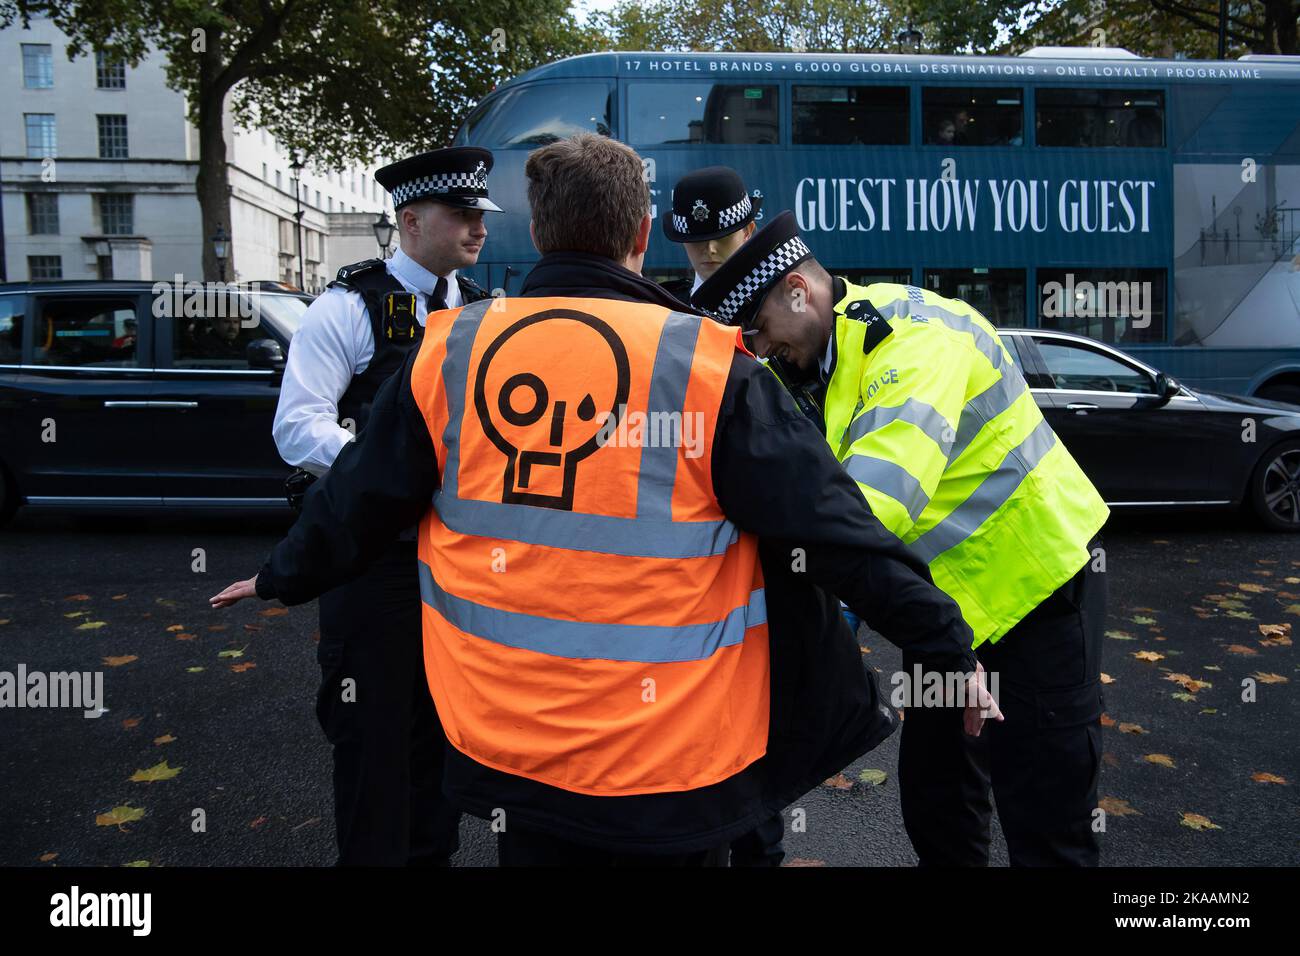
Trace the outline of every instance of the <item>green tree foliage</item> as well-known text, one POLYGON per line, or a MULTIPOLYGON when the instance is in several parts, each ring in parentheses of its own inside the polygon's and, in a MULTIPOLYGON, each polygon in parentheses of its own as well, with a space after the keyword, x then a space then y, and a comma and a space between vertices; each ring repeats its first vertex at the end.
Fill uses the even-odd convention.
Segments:
MULTIPOLYGON (((268 130, 288 149, 302 151, 308 163, 323 168, 370 161, 380 155, 400 156, 447 143, 467 110, 505 78, 552 59, 594 49, 600 41, 593 31, 578 26, 568 12, 569 0, 496 0, 476 4, 431 0, 0 0, 0 26, 46 16, 69 37, 69 57, 99 50, 135 66, 152 49, 165 55, 167 83, 187 97, 191 119, 198 129, 200 153, 197 186, 205 238, 220 226, 230 231, 228 172, 222 122, 227 101, 241 125, 268 130)), ((209 242, 204 242, 204 273, 212 278, 218 267, 209 242)))

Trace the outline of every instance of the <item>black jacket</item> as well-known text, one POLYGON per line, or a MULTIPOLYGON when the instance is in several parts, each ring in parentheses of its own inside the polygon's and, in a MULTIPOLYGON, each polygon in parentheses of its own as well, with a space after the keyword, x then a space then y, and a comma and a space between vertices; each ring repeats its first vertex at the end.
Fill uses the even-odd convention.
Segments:
MULTIPOLYGON (((747 354, 738 353, 730 369, 712 449, 713 488, 726 516, 740 529, 760 535, 773 678, 767 755, 724 782, 684 793, 599 797, 577 794, 488 768, 449 747, 444 788, 462 807, 485 818, 501 807, 511 823, 582 843, 627 851, 678 853, 714 847, 749 829, 870 750, 894 730, 898 720, 881 696, 837 605, 836 594, 884 636, 942 670, 973 671, 972 636, 955 603, 932 584, 926 566, 876 520, 812 422, 798 411, 777 379, 747 354)), ((432 442, 410 389, 412 359, 379 390, 368 427, 340 452, 332 469, 307 495, 302 516, 274 551, 258 578, 258 595, 297 605, 358 574, 399 530, 419 520, 440 480, 432 442)), ((523 297, 598 297, 684 308, 670 293, 607 259, 575 253, 543 257, 524 282, 523 297)))

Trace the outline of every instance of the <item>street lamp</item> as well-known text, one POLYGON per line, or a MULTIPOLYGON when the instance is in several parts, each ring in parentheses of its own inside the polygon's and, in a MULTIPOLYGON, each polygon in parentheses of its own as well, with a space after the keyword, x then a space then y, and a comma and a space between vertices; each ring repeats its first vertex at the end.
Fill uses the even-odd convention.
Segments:
POLYGON ((304 213, 301 204, 301 187, 300 178, 304 166, 301 151, 295 151, 290 167, 293 173, 292 178, 293 183, 296 209, 295 218, 296 222, 297 254, 299 268, 297 285, 300 289, 304 288, 305 270, 305 263, 303 258, 302 221, 304 213))
POLYGON ((914 54, 919 52, 923 36, 910 22, 908 28, 899 32, 896 37, 897 41, 904 50, 914 54))
POLYGON ((387 258, 388 252, 395 226, 388 218, 385 210, 378 219, 371 225, 377 242, 381 249, 383 258, 387 258))
POLYGON ((221 281, 225 281, 226 262, 229 255, 229 248, 230 236, 225 230, 223 225, 219 224, 215 233, 211 238, 214 255, 219 264, 221 281))

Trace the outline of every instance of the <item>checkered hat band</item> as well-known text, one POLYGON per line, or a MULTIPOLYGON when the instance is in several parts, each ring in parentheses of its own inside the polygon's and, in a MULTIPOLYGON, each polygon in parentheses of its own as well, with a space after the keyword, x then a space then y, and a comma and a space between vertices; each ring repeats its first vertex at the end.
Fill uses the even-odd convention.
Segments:
POLYGON ((459 192, 472 191, 486 195, 487 187, 486 179, 471 172, 443 174, 421 177, 399 185, 392 190, 394 205, 399 205, 427 195, 445 194, 454 190, 459 192))
POLYGON ((907 295, 910 300, 923 303, 925 301, 921 290, 914 286, 909 285, 905 287, 906 289, 907 295))
POLYGON ((728 228, 740 222, 750 213, 752 206, 750 198, 746 194, 741 201, 721 211, 718 217, 720 228, 728 228))
POLYGON ((688 223, 686 217, 677 214, 673 214, 672 217, 674 228, 680 233, 684 233, 688 232, 688 223))
POLYGON ((725 323, 732 323, 740 310, 751 301, 775 279, 790 269, 796 261, 812 254, 800 237, 794 236, 771 252, 722 300, 717 309, 717 313, 725 323))

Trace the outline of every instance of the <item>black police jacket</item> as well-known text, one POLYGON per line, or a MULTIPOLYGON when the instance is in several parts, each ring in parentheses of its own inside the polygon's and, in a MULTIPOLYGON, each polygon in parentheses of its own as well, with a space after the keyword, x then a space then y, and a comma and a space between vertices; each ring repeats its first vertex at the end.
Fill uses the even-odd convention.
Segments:
MULTIPOLYGON (((954 602, 932 584, 927 567, 875 518, 811 421, 800 413, 775 377, 747 354, 738 353, 730 369, 712 449, 713 488, 725 514, 739 529, 758 534, 764 573, 771 662, 771 712, 767 754, 741 772, 715 785, 677 793, 605 798, 574 793, 483 766, 449 746, 444 791, 465 809, 485 818, 504 808, 508 825, 538 830, 578 843, 631 852, 681 853, 716 847, 747 831, 874 747, 897 727, 897 717, 882 699, 835 599, 840 597, 879 633, 939 670, 972 671, 971 633, 954 602)), ((275 550, 257 578, 258 595, 292 604, 305 602, 360 573, 401 529, 419 520, 440 480, 431 438, 410 387, 412 359, 379 390, 369 426, 340 452, 331 470, 307 495, 302 516, 275 550)), ((668 292, 605 258, 574 253, 545 255, 525 280, 522 295, 613 298, 683 308, 668 292)))

